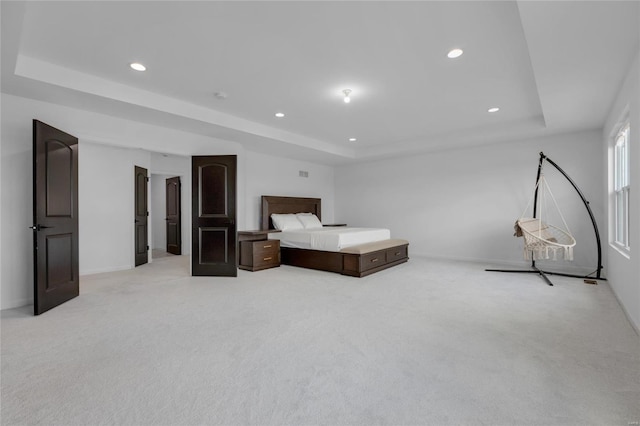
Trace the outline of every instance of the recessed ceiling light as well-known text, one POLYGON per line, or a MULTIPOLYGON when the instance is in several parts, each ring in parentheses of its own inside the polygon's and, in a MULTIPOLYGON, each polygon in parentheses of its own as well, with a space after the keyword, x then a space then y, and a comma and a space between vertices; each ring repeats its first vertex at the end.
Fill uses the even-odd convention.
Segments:
POLYGON ((218 99, 223 100, 227 99, 228 96, 226 92, 221 92, 223 91, 214 93, 214 96, 218 99))
POLYGON ((463 54, 463 50, 458 48, 455 48, 448 52, 447 56, 452 59, 457 58, 463 54))
POLYGON ((358 140, 355 138, 349 138, 350 143, 351 142, 354 142, 358 140))
POLYGON ((276 113, 275 112, 275 117, 279 118, 283 118, 285 115, 284 113, 280 112, 276 113))
POLYGON ((501 109, 497 107, 493 107, 486 110, 490 113, 494 113, 499 111, 501 109))
POLYGON ((143 64, 133 62, 135 63, 131 63, 130 66, 131 68, 137 71, 145 71, 146 69, 146 68, 143 64))

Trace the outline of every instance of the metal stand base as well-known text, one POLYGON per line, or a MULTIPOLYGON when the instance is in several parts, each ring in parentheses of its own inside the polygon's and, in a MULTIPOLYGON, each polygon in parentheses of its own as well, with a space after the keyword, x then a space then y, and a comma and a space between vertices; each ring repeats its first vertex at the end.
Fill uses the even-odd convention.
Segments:
POLYGON ((593 277, 588 275, 580 275, 570 274, 555 272, 544 271, 538 268, 534 265, 532 265, 532 269, 526 270, 514 270, 492 269, 485 269, 485 271, 496 272, 524 273, 535 273, 540 275, 546 282, 549 286, 553 286, 553 284, 546 275, 555 275, 568 277, 585 279, 594 280, 606 280, 606 278, 597 277, 593 277))

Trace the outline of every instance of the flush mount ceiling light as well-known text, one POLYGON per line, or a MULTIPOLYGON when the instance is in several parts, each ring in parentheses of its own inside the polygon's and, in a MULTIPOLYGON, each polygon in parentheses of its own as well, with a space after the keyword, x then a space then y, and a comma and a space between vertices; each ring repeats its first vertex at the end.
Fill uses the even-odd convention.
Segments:
POLYGON ((458 48, 455 48, 448 52, 447 57, 451 59, 457 58, 461 56, 463 54, 463 50, 458 48))
POLYGON ((350 95, 352 91, 353 90, 348 89, 344 89, 342 92, 344 95, 344 103, 350 103, 351 100, 350 95))
POLYGON ((494 113, 499 111, 501 109, 497 107, 493 107, 486 110, 490 113, 494 113))
POLYGON ((146 69, 146 68, 143 64, 135 62, 133 63, 131 63, 130 66, 131 68, 137 71, 145 71, 146 69))
POLYGON ((354 142, 358 140, 355 138, 349 138, 350 143, 351 142, 354 142))
POLYGON ((275 112, 275 117, 279 118, 283 118, 285 115, 284 113, 280 112, 276 113, 275 112))

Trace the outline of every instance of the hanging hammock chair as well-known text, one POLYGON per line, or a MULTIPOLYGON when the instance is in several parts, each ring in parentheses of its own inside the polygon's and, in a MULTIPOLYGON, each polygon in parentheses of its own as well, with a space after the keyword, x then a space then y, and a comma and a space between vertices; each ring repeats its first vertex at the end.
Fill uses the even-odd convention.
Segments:
MULTIPOLYGON (((533 196, 520 218, 515 222, 515 236, 524 237, 524 258, 531 261, 531 269, 523 270, 488 269, 485 271, 524 273, 535 273, 540 275, 550 287, 554 285, 546 275, 560 275, 568 277, 583 278, 585 283, 596 284, 596 280, 606 280, 601 274, 602 268, 602 253, 601 242, 596 221, 588 202, 576 184, 563 169, 541 152, 540 156, 535 189, 533 196), (576 191, 583 203, 591 220, 593 226, 597 248, 597 269, 592 273, 585 275, 581 275, 547 271, 543 270, 536 266, 536 259, 567 260, 573 260, 573 247, 577 244, 569 229, 542 172, 543 167, 546 163, 550 164, 567 179, 576 191), (542 214, 543 206, 546 202, 546 192, 550 195, 564 226, 564 230, 557 226, 549 225, 542 214), (525 217, 524 214, 533 200, 533 217, 525 217)), ((548 220, 557 222, 554 215, 553 220, 547 216, 548 220)))
POLYGON ((527 260, 573 260, 573 247, 577 244, 570 231, 547 182, 543 174, 541 174, 534 191, 534 195, 527 205, 521 216, 516 222, 514 227, 515 231, 514 236, 520 237, 524 237, 524 258, 527 260), (543 212, 545 211, 547 194, 549 194, 552 201, 563 223, 564 228, 547 224, 544 220, 544 216, 543 212), (528 217, 524 217, 524 213, 528 210, 531 203, 536 197, 539 202, 537 212, 534 211, 534 218, 528 217))
POLYGON ((524 258, 527 260, 539 260, 544 259, 559 260, 558 254, 561 252, 563 259, 573 261, 573 248, 576 242, 572 235, 557 227, 544 223, 540 219, 528 218, 521 218, 516 223, 516 236, 523 236, 525 241, 524 250, 524 258))

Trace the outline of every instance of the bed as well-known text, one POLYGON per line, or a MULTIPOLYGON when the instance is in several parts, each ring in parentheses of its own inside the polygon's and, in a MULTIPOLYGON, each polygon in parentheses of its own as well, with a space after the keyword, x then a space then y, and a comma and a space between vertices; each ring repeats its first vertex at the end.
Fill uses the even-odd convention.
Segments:
MULTIPOLYGON (((281 260, 282 264, 338 273, 351 276, 362 277, 381 271, 408 261, 408 241, 401 239, 393 239, 385 237, 378 233, 373 241, 361 243, 349 236, 342 239, 344 247, 339 244, 336 251, 320 250, 307 248, 295 247, 281 247, 281 260)), ((317 198, 285 197, 279 196, 261 196, 261 230, 275 230, 269 235, 269 239, 281 239, 277 234, 271 218, 271 214, 313 213, 321 220, 321 199, 317 198)), ((333 233, 333 230, 327 230, 327 233, 333 233)), ((332 236, 330 240, 337 238, 332 236)))

